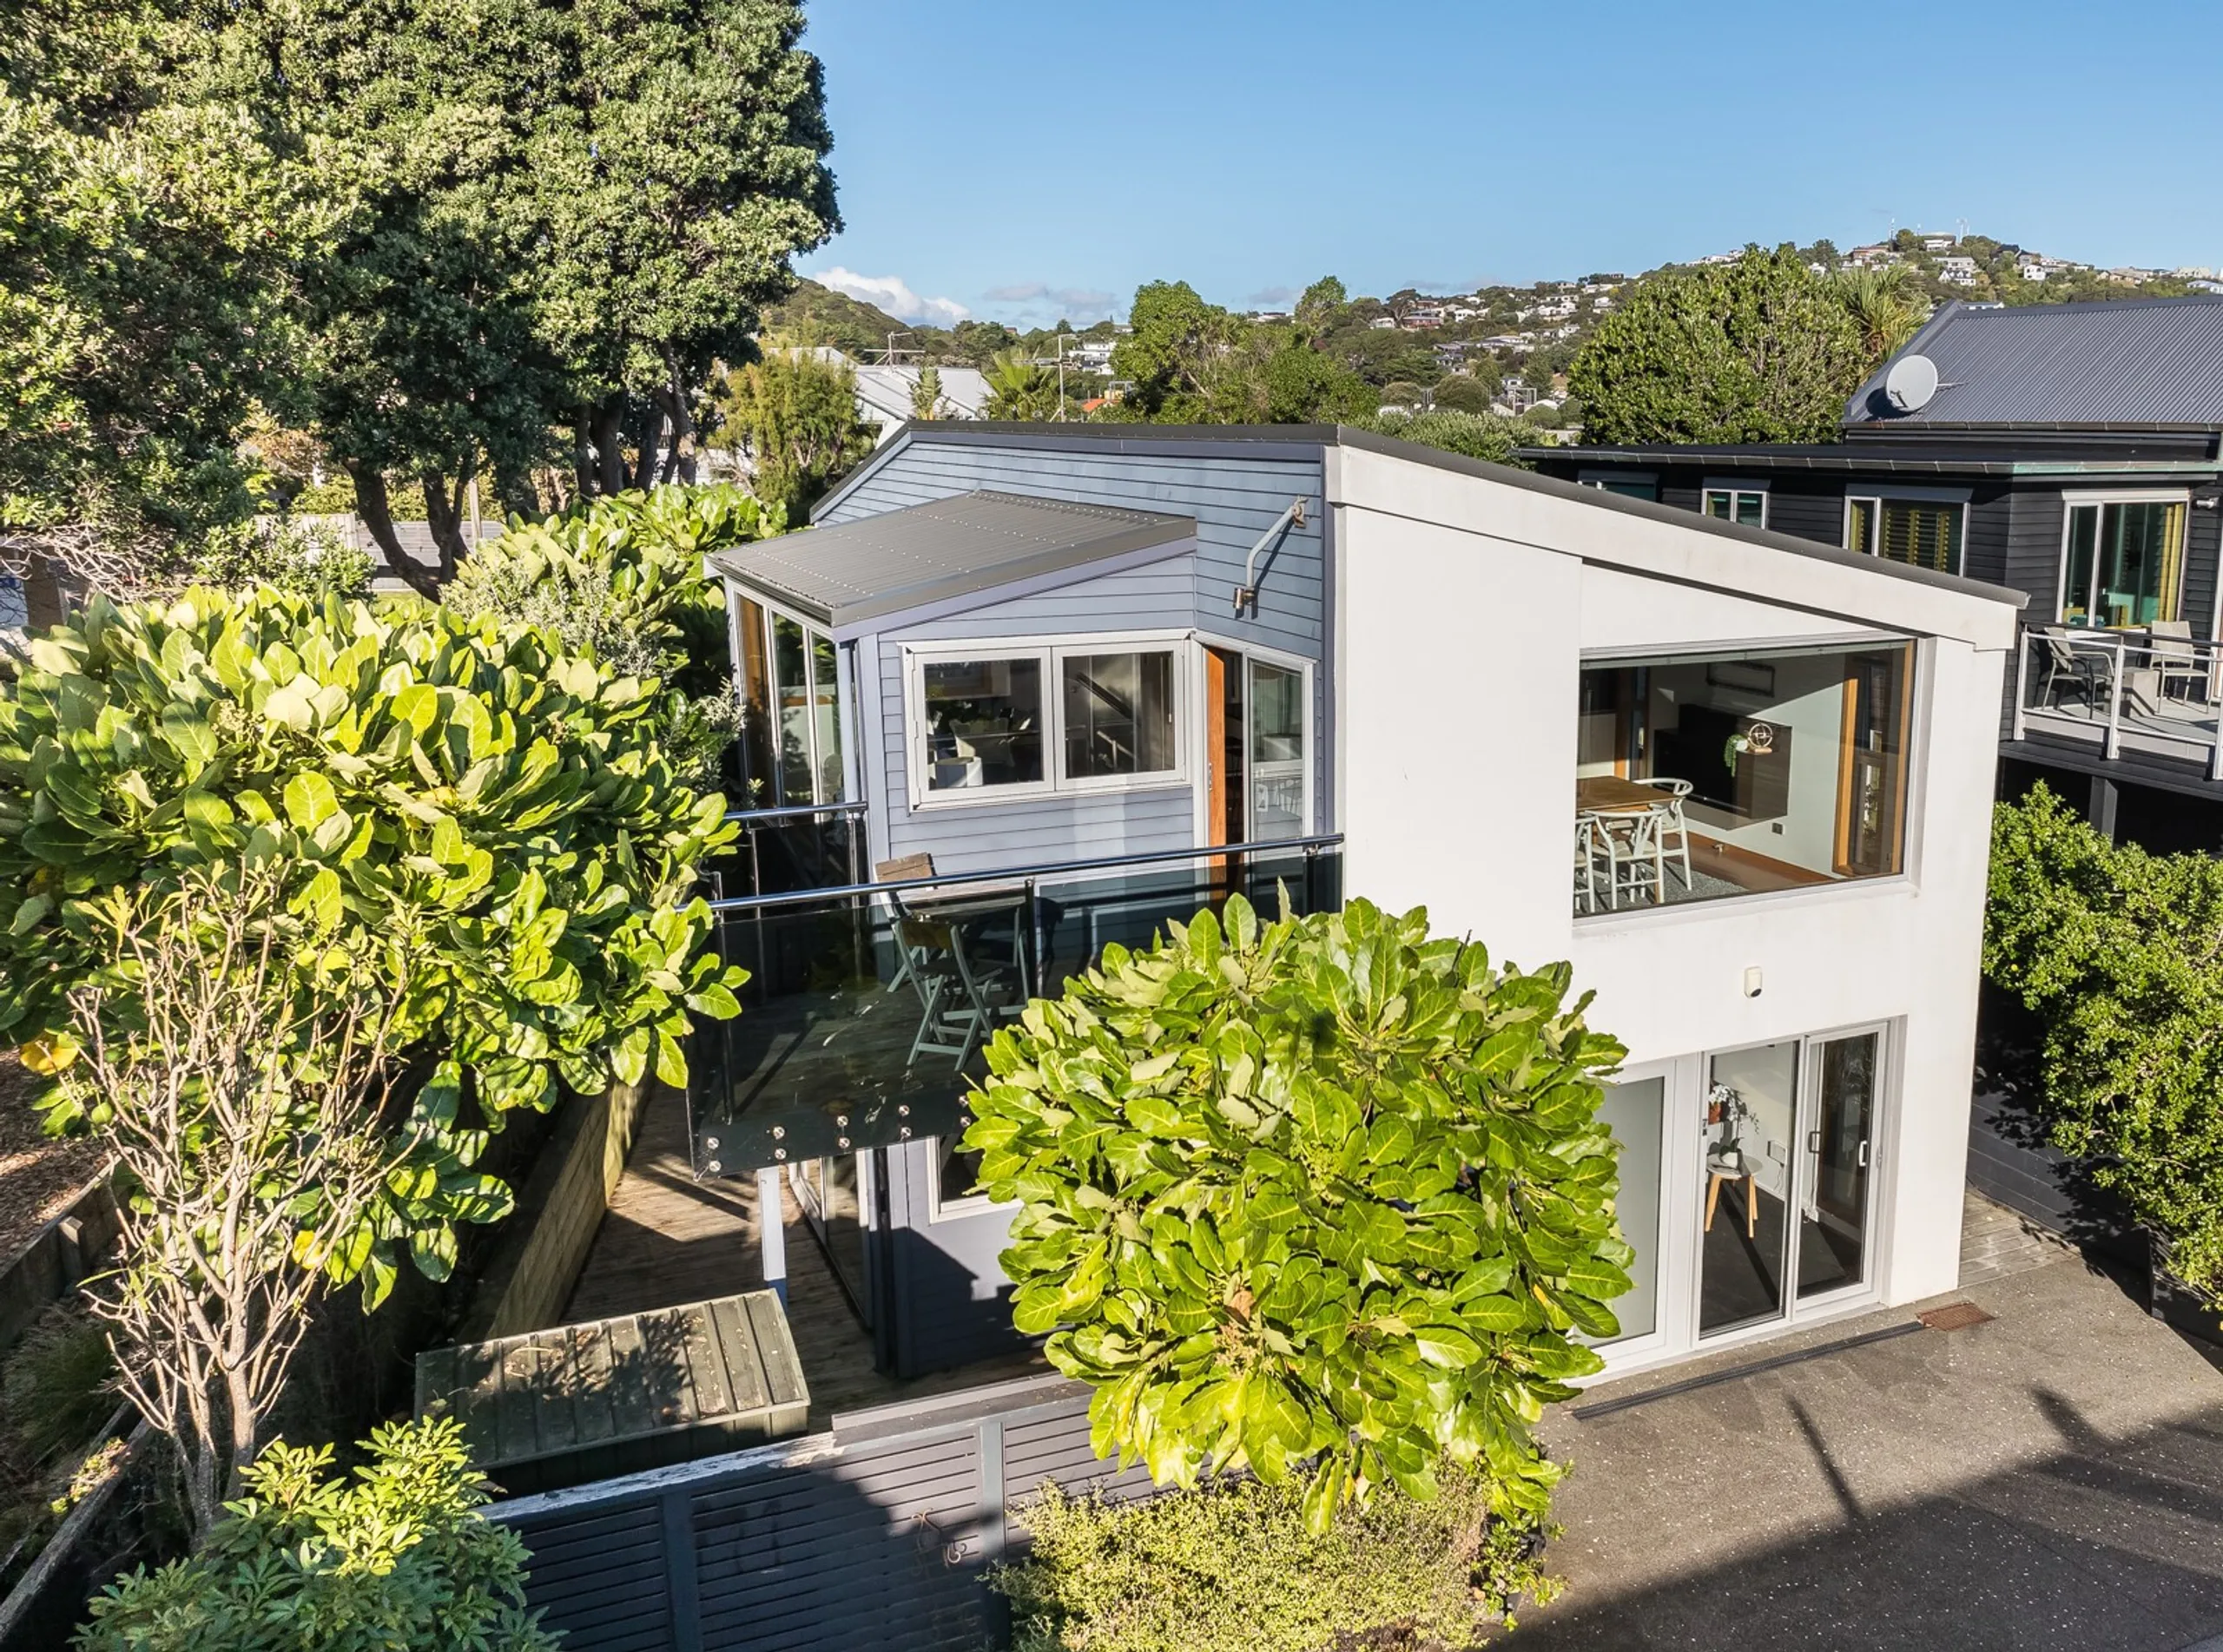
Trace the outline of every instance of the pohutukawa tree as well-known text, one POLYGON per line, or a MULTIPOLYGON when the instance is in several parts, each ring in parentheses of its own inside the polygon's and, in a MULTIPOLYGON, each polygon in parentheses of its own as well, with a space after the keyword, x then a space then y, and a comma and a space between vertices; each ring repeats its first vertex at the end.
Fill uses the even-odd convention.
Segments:
POLYGON ((1811 272, 1787 245, 1771 253, 1750 247, 1735 262, 1672 269, 1641 281, 1583 345, 1569 371, 1569 389, 1583 403, 1585 439, 1609 443, 1756 443, 1833 440, 1844 405, 1870 364, 1862 329, 1830 280, 1811 272))
POLYGON ((1246 1467, 1270 1484, 1313 1462, 1305 1510, 1323 1528, 1339 1503, 1387 1484, 1429 1497, 1441 1459, 1486 1468, 1500 1508, 1539 1513, 1561 1471, 1541 1455, 1529 1426, 1601 1361, 1577 1336, 1610 1337, 1631 1252, 1614 1230, 1617 1149, 1594 1113, 1622 1047, 1587 1026, 1565 964, 1531 972, 1494 967, 1481 945, 1429 934, 1424 911, 1394 918, 1357 900, 1342 912, 1263 925, 1239 896, 1136 953, 1116 945, 1059 1001, 1039 1001, 994 1040, 966 1145, 981 1153, 981 1188, 1021 1205, 1002 1264, 1017 1286, 1013 1316, 1065 1373, 1094 1384, 1091 1437, 1098 1454, 1141 1458, 1157 1480, 1191 1484, 1209 1471, 1246 1467))
POLYGON ((819 63, 799 45, 805 22, 796 0, 637 0, 624 5, 531 1, 462 9, 439 0, 312 0, 292 9, 250 13, 238 26, 252 38, 238 56, 289 131, 325 134, 369 181, 333 255, 307 267, 303 286, 315 344, 302 363, 316 431, 353 478, 360 513, 398 569, 429 591, 463 555, 466 484, 490 468, 509 504, 532 509, 530 471, 563 453, 556 432, 567 429, 575 501, 686 477, 697 401, 716 361, 744 359, 762 306, 792 290, 791 259, 838 230, 819 63), (390 477, 419 484, 441 566, 427 575, 400 556, 386 490, 390 477))

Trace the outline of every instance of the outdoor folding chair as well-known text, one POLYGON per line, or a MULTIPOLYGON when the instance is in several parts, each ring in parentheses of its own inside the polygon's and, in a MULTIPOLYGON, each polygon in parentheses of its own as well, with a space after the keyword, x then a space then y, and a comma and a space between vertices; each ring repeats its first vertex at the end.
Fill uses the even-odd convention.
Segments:
POLYGON ((912 984, 921 1004, 921 1018, 907 1061, 907 1071, 925 1052, 952 1055, 955 1070, 961 1070, 986 1038, 997 1017, 1017 1014, 1019 1004, 998 1001, 1008 985, 999 970, 978 965, 969 958, 960 924, 910 917, 898 922, 897 934, 905 961, 905 976, 912 984))

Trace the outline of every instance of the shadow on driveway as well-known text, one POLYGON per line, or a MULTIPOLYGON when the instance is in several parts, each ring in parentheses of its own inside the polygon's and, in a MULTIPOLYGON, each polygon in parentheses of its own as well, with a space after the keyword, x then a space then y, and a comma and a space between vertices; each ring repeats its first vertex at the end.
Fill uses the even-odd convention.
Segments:
MULTIPOLYGON (((1584 1421, 1556 1414, 1546 1428, 1555 1451, 1575 1464, 1557 1510, 1567 1530, 1551 1558, 1571 1588, 1559 1607, 1526 1617, 1512 1644, 1527 1649, 1907 1649, 2174 1652, 2223 1631, 2223 1377, 2100 1276, 2073 1260, 1965 1293, 1997 1319, 1964 1330, 1901 1337, 1584 1421)), ((1644 1378, 1601 1392, 1637 1392, 1644 1378)))

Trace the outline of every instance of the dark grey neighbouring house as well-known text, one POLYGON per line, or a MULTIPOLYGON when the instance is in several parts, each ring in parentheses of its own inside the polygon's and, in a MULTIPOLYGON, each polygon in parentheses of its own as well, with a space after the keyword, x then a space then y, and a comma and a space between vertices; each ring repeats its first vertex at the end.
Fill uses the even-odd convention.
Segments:
POLYGON ((2096 824, 2156 849, 2223 848, 2223 748, 2216 712, 2223 699, 2223 582, 2217 575, 2223 529, 2223 294, 2009 307, 1949 302, 1848 401, 1837 442, 1820 444, 1571 446, 1528 451, 1542 473, 2026 592, 2025 636, 2002 718, 2002 787, 2013 795, 2039 779, 2088 806, 2096 824))
MULTIPOLYGON (((2158 850, 2223 850, 2223 295, 2014 307, 1949 303, 1850 398, 1837 443, 1805 445, 1560 447, 1528 453, 1544 474, 2022 590, 2030 600, 2002 716, 1999 789, 2015 797, 2042 780, 2112 835, 2158 850)), ((2007 1086, 1979 1091, 1972 1116, 1970 1180, 1981 1190, 2053 1226, 2105 1238, 2114 1219, 2036 1134, 2007 1086)), ((1995 1002, 1988 1006, 1986 1046, 1995 1060, 2018 1045, 2011 1007, 1995 1002)))

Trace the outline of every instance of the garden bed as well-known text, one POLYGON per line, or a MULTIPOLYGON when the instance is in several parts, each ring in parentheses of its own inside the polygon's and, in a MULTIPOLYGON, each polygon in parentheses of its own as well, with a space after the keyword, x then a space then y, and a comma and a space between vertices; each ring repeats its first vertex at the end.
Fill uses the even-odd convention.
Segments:
POLYGON ((38 1235, 47 1223, 63 1212, 101 1172, 105 1150, 89 1139, 53 1139, 42 1134, 39 1116, 30 1105, 42 1083, 10 1054, 0 1055, 0 1260, 13 1259, 38 1235))

